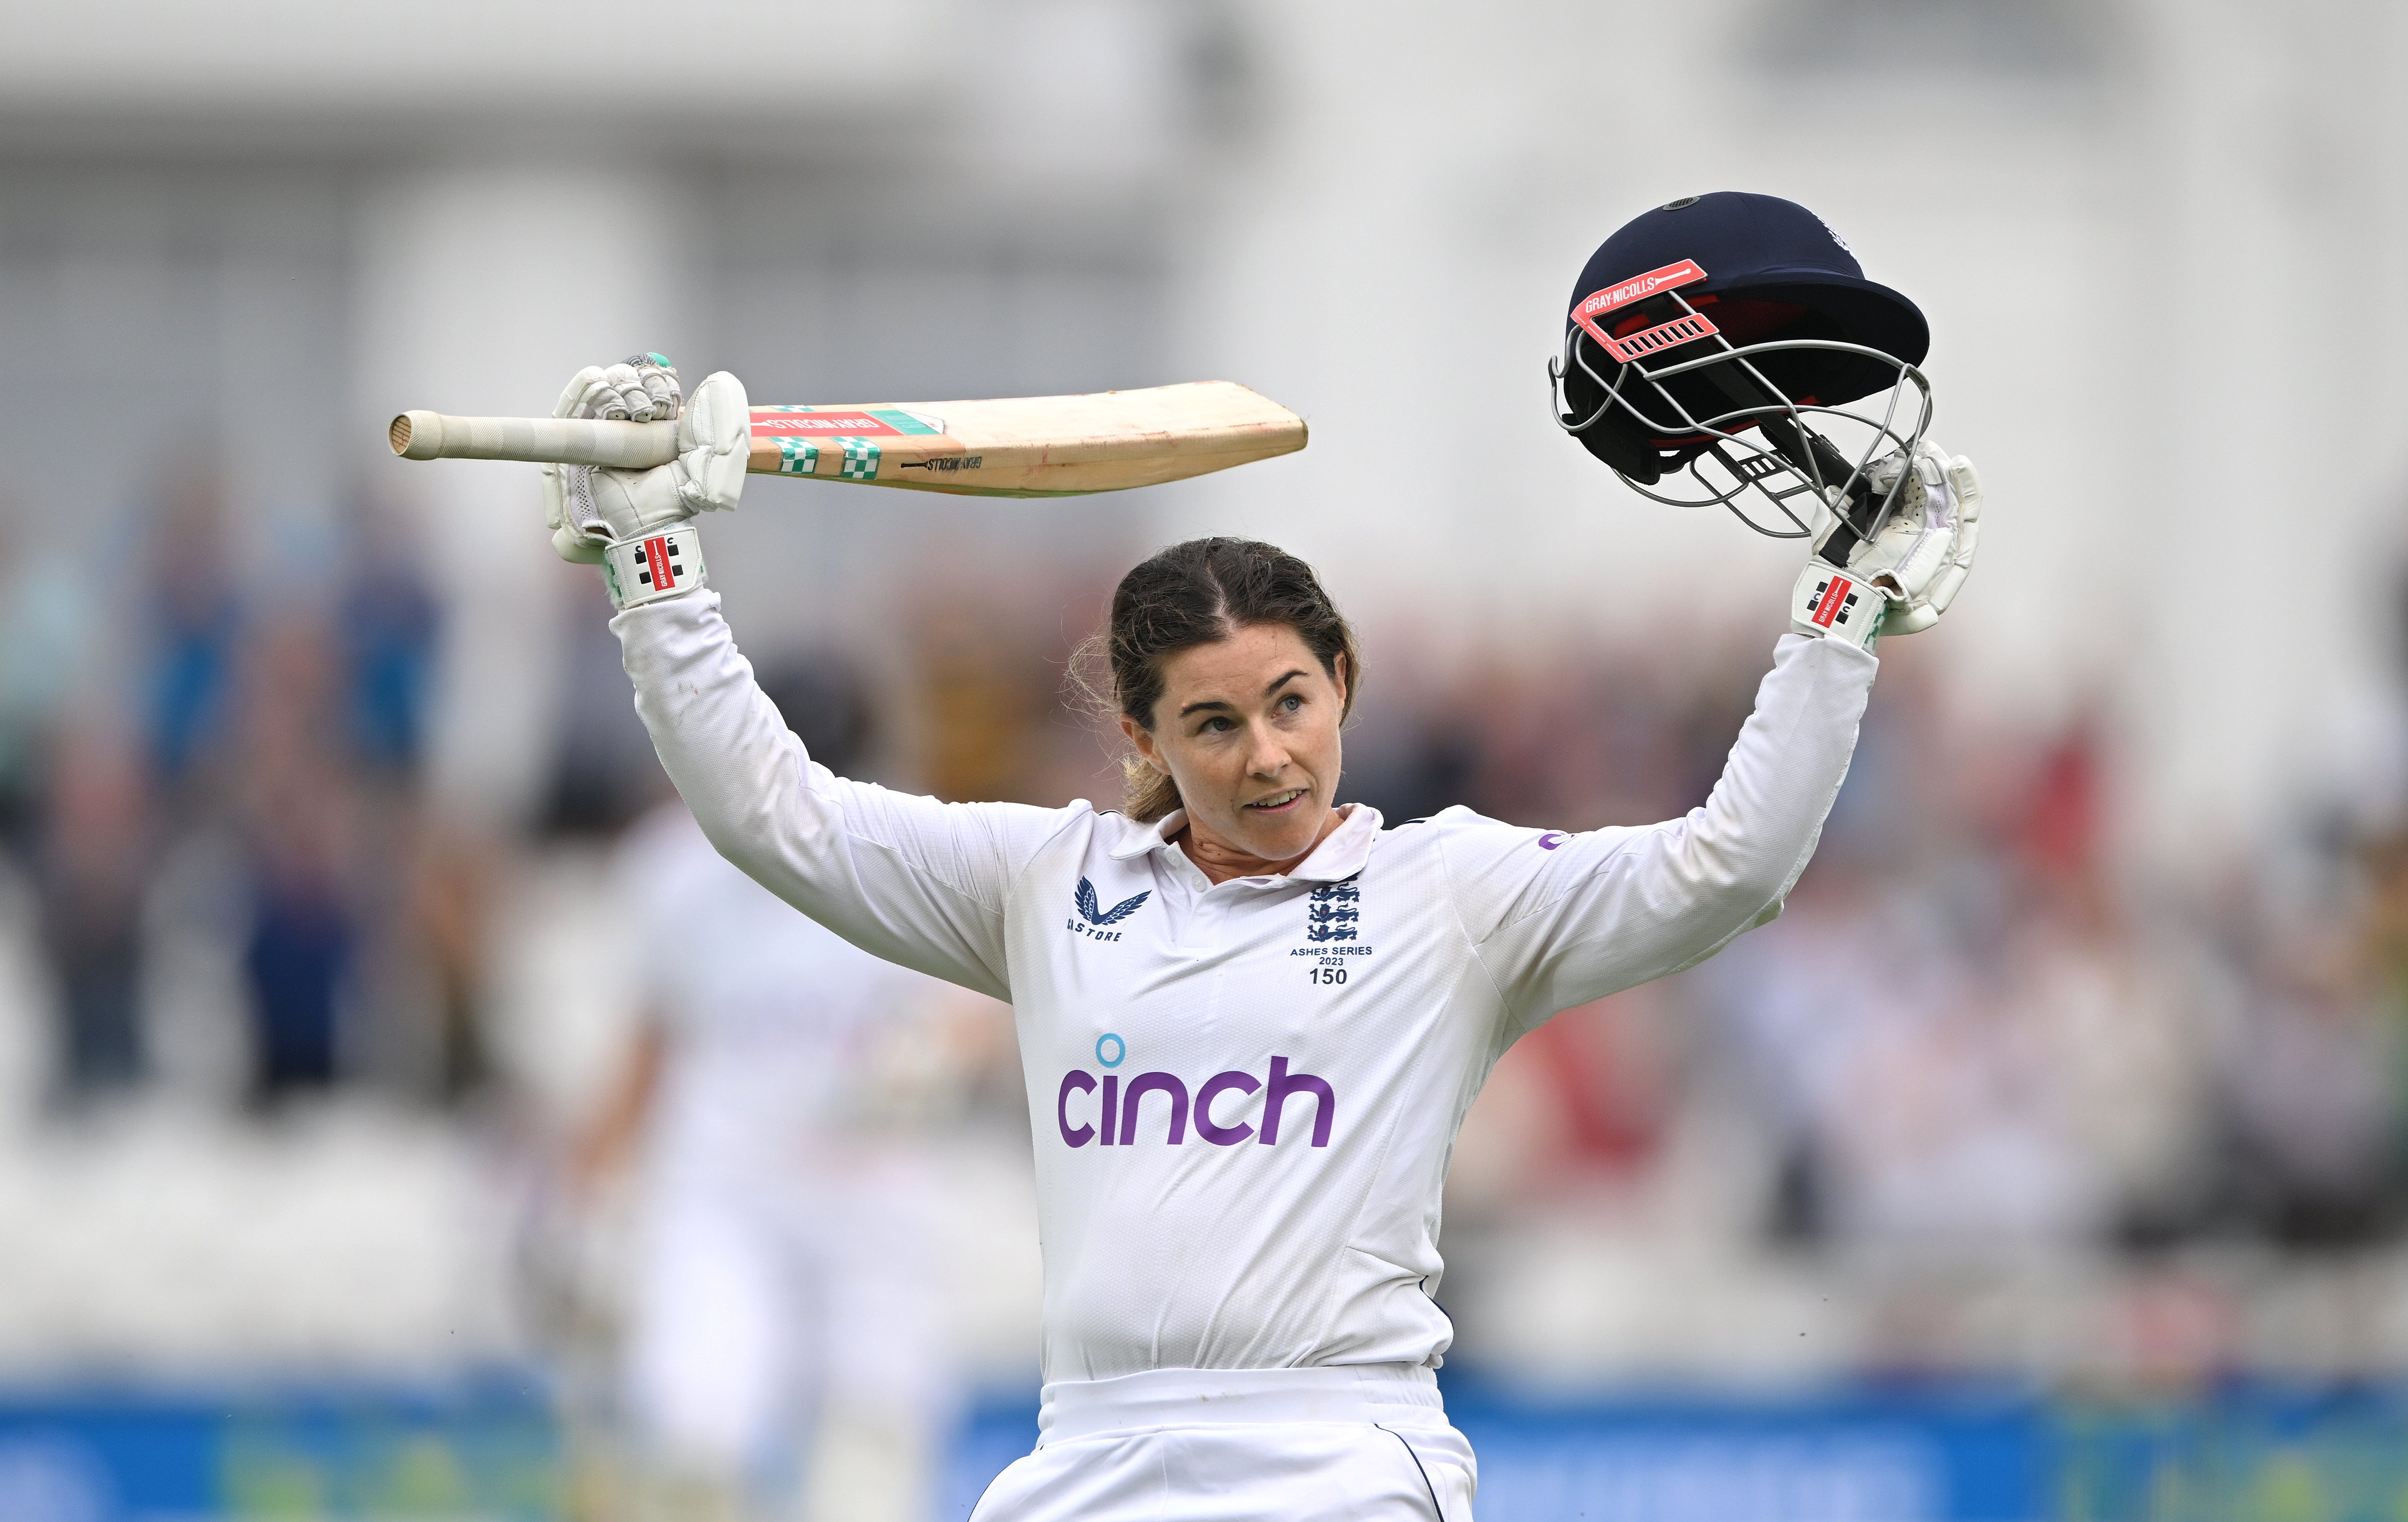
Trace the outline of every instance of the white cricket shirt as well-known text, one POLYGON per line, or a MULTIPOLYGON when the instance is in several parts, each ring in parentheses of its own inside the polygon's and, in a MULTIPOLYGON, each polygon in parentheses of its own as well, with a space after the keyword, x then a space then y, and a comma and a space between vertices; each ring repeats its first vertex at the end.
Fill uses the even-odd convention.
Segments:
POLYGON ((637 823, 616 851, 613 865, 624 925, 639 927, 647 946, 639 974, 647 1002, 669 1031, 671 1050, 647 1148, 659 1183, 671 1188, 792 1189, 798 1174, 859 1137, 869 1066, 881 1036, 924 1004, 934 987, 924 977, 863 952, 792 909, 724 860, 709 843, 683 804, 671 801, 637 823))
POLYGON ((622 612, 612 623, 660 757, 713 845, 782 899, 870 952, 1012 1003, 1033 1122, 1045 1278, 1044 1376, 1051 1383, 1166 1369, 1253 1369, 1386 1362, 1436 1366, 1452 1332, 1437 1303, 1440 1188, 1459 1123, 1501 1051, 1552 1014, 1698 962, 1777 909, 1807 861, 1847 766, 1877 661, 1844 642, 1785 635, 1723 776, 1705 805, 1666 824, 1572 833, 1509 826, 1458 808, 1393 829, 1361 804, 1293 874, 1211 884, 1170 840, 1180 817, 1145 826, 1087 805, 949 804, 839 778, 808 760, 739 656, 711 591, 622 612))

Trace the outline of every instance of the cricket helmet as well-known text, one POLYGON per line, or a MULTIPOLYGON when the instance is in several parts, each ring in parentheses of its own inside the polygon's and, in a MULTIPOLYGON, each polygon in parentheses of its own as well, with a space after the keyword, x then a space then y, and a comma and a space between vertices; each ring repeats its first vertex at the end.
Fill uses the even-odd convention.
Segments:
POLYGON ((1828 225, 1808 208, 1774 196, 1724 192, 1675 200, 1623 225, 1591 255, 1572 292, 1560 355, 1549 364, 1557 422, 1641 494, 1684 505, 1725 505, 1752 528, 1781 537, 1805 537, 1813 528, 1788 505, 1799 495, 1870 532, 1887 503, 1868 500, 1869 467, 1882 455, 1912 448, 1928 425, 1931 399, 1918 366, 1928 349, 1928 325, 1913 301, 1865 277, 1855 255, 1828 225), (1741 505, 1751 492, 1771 503, 1789 525, 1768 528, 1741 505), (1653 489, 1667 477, 1685 470, 1706 494, 1671 497, 1653 489))

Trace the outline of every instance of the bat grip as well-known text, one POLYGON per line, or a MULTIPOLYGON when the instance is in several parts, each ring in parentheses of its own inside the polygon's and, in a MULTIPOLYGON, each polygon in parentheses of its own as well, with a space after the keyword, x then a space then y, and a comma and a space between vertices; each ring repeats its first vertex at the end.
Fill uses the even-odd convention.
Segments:
POLYGON ((415 409, 394 418, 389 429, 389 442, 394 455, 412 460, 449 458, 565 463, 640 470, 666 463, 676 456, 676 425, 673 421, 638 422, 591 420, 456 417, 415 409))

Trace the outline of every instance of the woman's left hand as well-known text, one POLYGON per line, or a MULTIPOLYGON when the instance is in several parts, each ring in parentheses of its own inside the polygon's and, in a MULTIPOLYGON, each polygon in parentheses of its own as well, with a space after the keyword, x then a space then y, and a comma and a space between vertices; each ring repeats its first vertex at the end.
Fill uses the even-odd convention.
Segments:
POLYGON ((1967 456, 1952 457, 1926 440, 1910 455, 1896 453, 1871 467, 1870 485, 1885 494, 1906 474, 1898 505, 1879 533, 1852 549, 1845 571, 1837 571, 1819 556, 1828 530, 1792 590, 1793 625, 1802 633, 1846 638, 1870 649, 1876 635, 1914 633, 1934 625, 1953 602, 1968 576, 1977 548, 1982 490, 1977 473, 1967 456))

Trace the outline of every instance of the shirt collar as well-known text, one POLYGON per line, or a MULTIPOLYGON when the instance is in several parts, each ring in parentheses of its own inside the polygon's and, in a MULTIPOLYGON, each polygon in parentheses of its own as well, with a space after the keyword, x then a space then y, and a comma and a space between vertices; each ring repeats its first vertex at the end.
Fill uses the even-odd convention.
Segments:
MULTIPOLYGON (((1356 803, 1340 806, 1341 823, 1286 877, 1296 881, 1328 882, 1342 880, 1361 871, 1383 822, 1380 813, 1367 804, 1356 803)), ((1176 809, 1151 826, 1138 826, 1131 821, 1129 837, 1108 851, 1112 860, 1125 861, 1158 850, 1177 853, 1183 863, 1187 860, 1172 838, 1185 827, 1187 817, 1184 809, 1176 809)))

